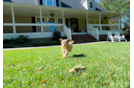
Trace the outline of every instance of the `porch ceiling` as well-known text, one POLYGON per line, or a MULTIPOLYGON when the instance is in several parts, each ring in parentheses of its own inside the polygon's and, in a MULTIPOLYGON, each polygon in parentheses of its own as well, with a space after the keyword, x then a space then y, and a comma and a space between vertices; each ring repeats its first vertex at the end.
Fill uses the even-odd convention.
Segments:
POLYGON ((110 16, 115 17, 122 15, 123 14, 111 13, 97 11, 93 11, 81 10, 66 8, 55 7, 45 6, 32 5, 28 5, 13 3, 7 2, 3 2, 3 14, 6 15, 11 14, 11 6, 13 6, 14 10, 14 14, 17 15, 25 15, 36 16, 40 16, 39 8, 40 9, 42 10, 42 16, 50 16, 50 13, 52 13, 56 16, 58 17, 62 17, 62 11, 64 11, 64 15, 65 17, 74 18, 86 18, 86 13, 88 13, 88 18, 95 18, 99 19, 99 14, 101 14, 102 19, 103 17, 107 17, 110 18, 110 16))

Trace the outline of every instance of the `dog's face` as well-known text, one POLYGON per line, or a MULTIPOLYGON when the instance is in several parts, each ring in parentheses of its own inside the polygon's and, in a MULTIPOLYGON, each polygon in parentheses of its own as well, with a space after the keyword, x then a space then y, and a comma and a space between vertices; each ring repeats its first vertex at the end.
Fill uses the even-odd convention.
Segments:
POLYGON ((58 39, 61 41, 61 45, 64 47, 68 46, 70 39, 69 38, 64 40, 62 38, 58 39))

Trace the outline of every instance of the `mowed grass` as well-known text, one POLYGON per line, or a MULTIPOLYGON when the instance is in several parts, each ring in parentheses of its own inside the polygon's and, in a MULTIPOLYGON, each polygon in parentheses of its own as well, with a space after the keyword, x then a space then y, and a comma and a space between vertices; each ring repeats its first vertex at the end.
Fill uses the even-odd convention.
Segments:
POLYGON ((73 50, 72 51, 67 57, 66 59, 62 58, 61 47, 36 48, 36 49, 15 50, 3 51, 3 87, 6 88, 59 88, 129 88, 130 86, 130 42, 118 42, 116 43, 106 43, 87 45, 77 45, 73 46, 73 50), (82 64, 87 69, 73 73, 69 73, 69 69, 73 68, 74 66, 82 64), (78 54, 82 54, 86 56, 74 57, 75 54, 75 56, 80 55, 78 54), (40 67, 43 67, 43 69, 39 70, 40 67), (84 74, 86 75, 81 75, 84 74))

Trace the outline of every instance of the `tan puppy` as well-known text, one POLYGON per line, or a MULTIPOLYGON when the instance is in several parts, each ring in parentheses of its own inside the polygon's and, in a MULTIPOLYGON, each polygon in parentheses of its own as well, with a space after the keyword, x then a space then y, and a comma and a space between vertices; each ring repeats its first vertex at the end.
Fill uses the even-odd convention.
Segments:
POLYGON ((73 40, 72 43, 68 37, 68 39, 64 39, 64 41, 61 37, 59 40, 61 41, 61 46, 62 50, 63 58, 67 57, 68 53, 71 52, 73 43, 75 42, 73 40))

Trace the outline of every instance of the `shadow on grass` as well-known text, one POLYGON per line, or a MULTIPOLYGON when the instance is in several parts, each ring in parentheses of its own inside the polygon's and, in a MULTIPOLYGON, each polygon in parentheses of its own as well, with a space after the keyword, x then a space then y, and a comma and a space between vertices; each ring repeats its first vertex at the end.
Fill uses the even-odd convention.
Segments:
POLYGON ((86 57, 86 55, 84 54, 77 54, 75 55, 71 56, 73 57, 86 57))

